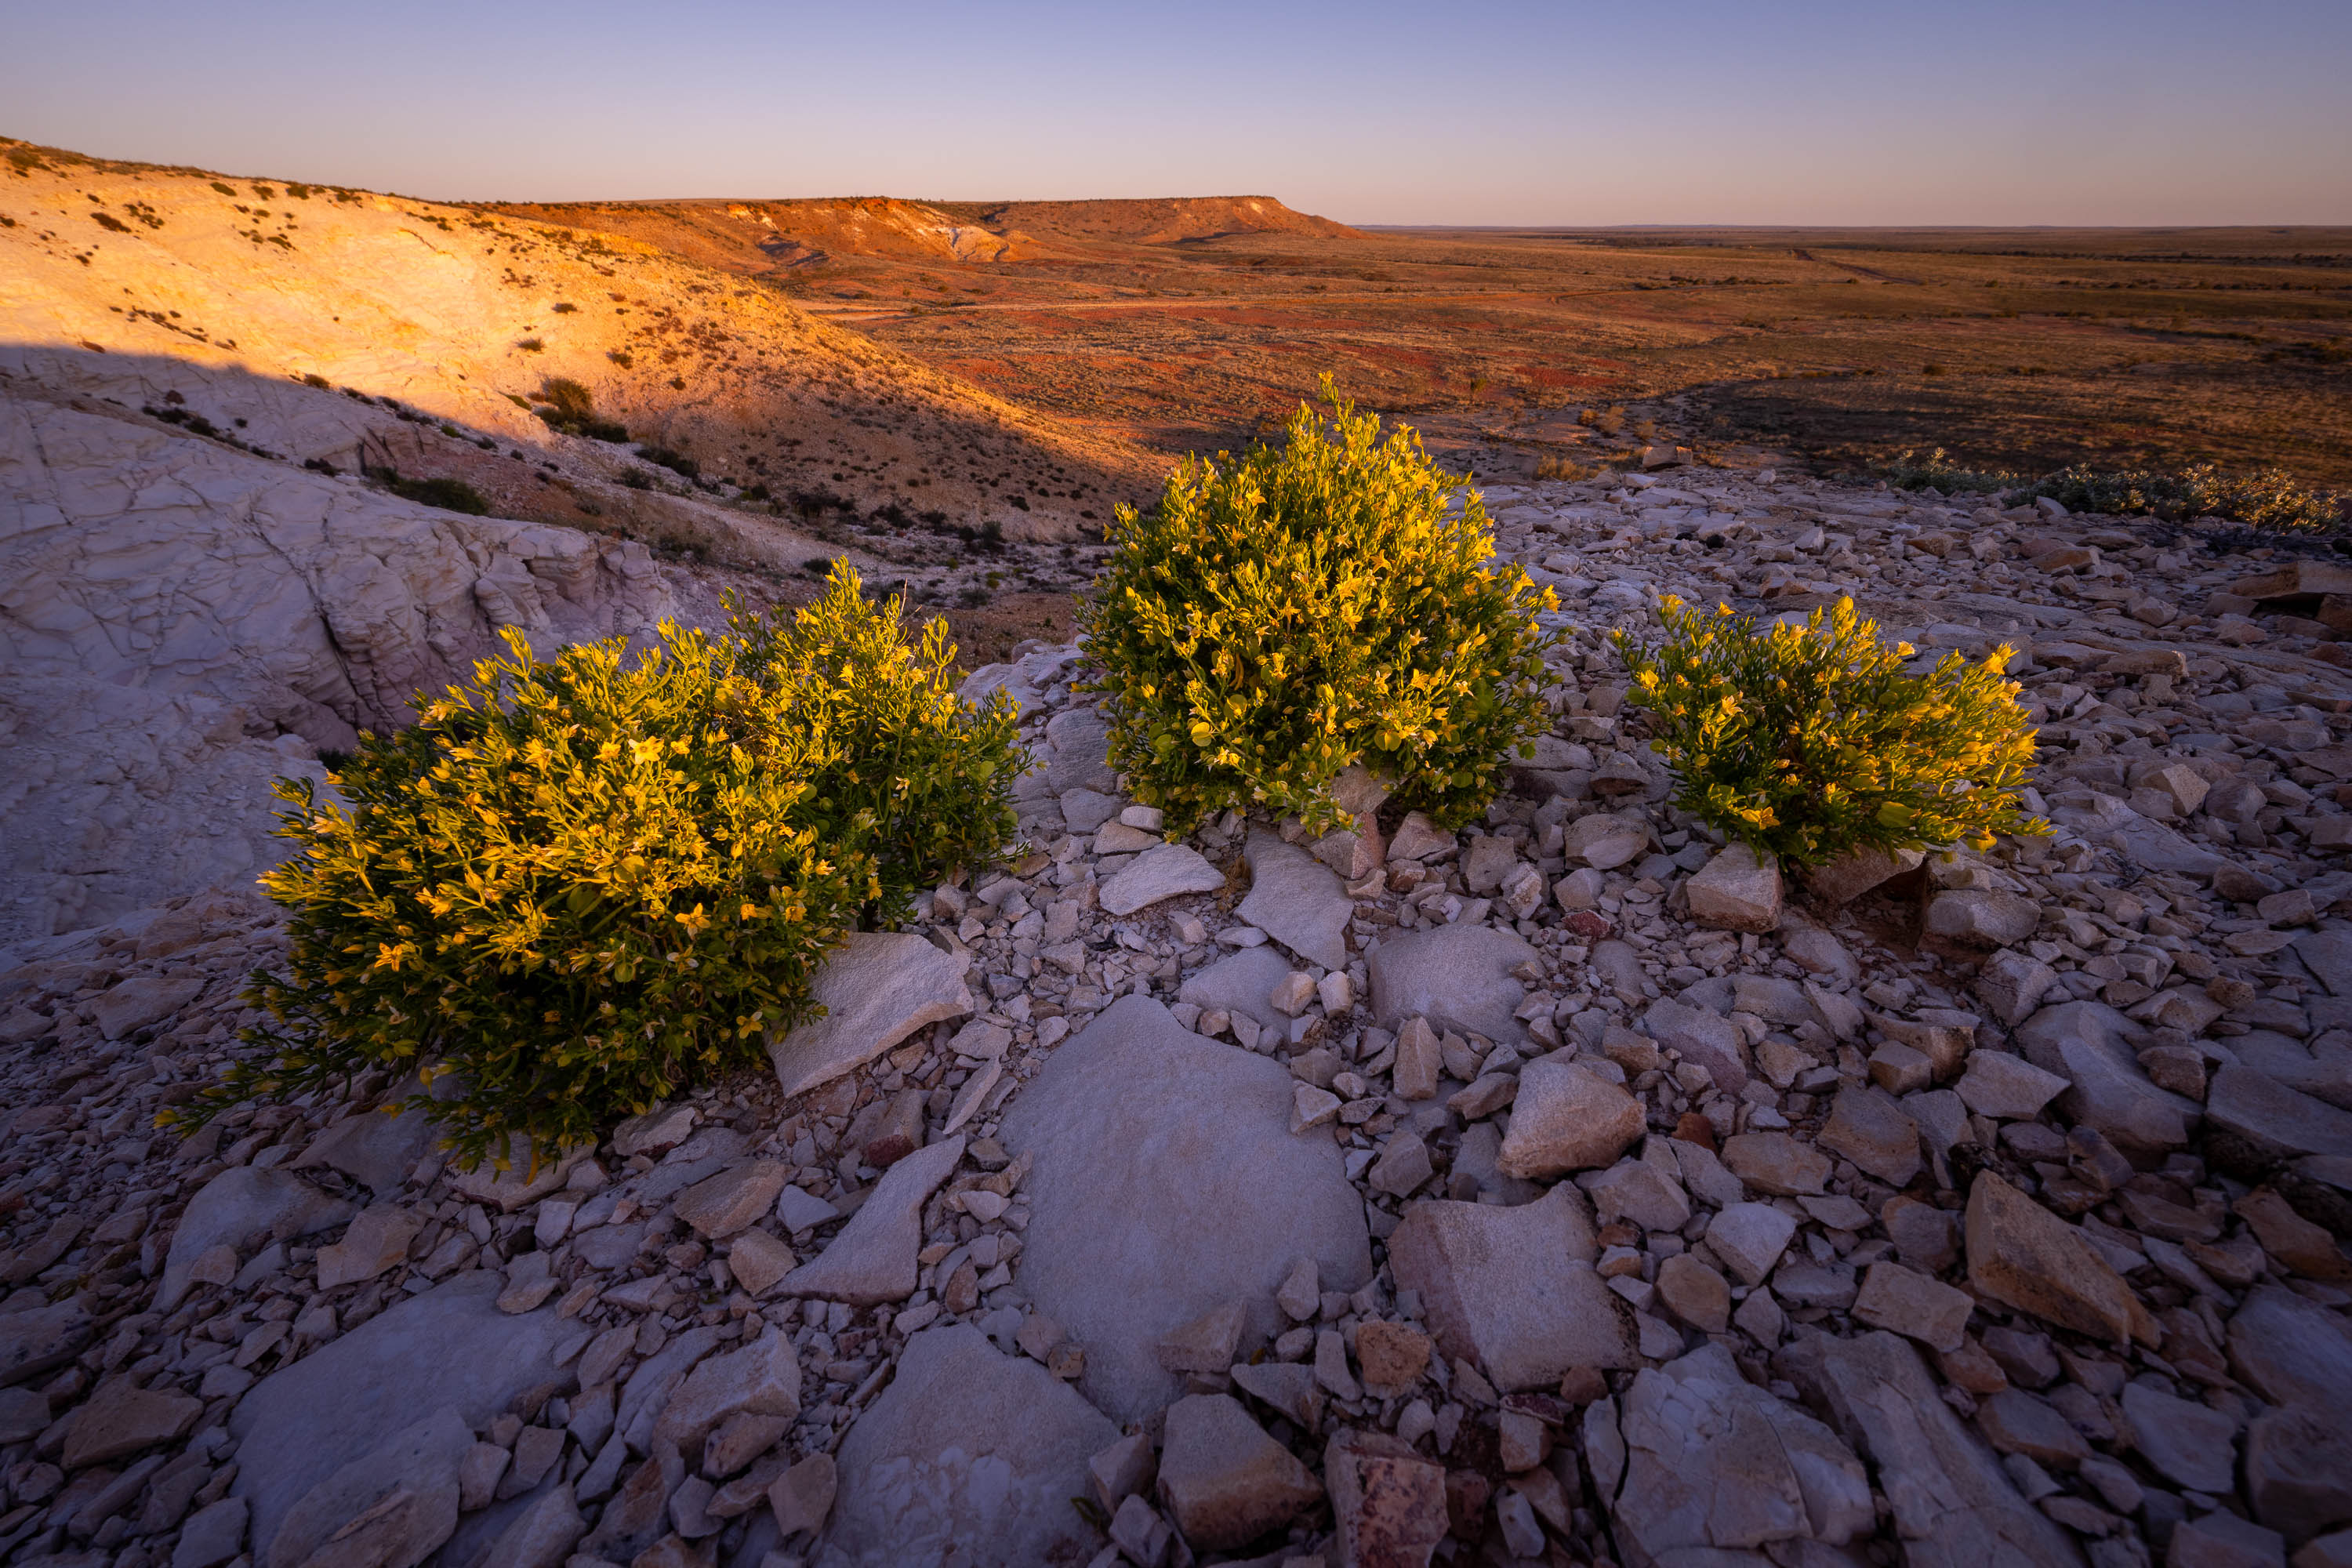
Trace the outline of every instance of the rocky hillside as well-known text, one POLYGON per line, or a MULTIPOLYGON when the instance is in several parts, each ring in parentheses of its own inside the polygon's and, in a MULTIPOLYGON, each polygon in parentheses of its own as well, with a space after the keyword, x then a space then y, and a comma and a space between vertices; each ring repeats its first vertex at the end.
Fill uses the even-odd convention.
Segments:
POLYGON ((716 1086, 504 1174, 447 1170, 419 1118, 368 1113, 396 1084, 360 1081, 347 1099, 237 1111, 185 1143, 149 1125, 238 1053, 238 974, 283 951, 271 911, 243 898, 194 898, 0 956, 0 1552, 61 1568, 430 1562, 446 1568, 779 1568, 782 1563, 1742 1563, 2331 1568, 2352 1561, 2352 685, 2330 660, 2352 574, 2197 527, 2157 535, 2064 516, 1704 471, 1654 483, 1490 490, 1502 547, 1560 591, 1577 632, 1554 666, 1556 724, 1483 822, 1456 836, 1411 816, 1312 843, 1230 816, 1178 843, 1120 793, 1071 647, 1035 647, 972 678, 1019 700, 1035 764, 1016 789, 1032 853, 922 900, 912 930, 855 938, 819 980, 832 1016, 772 1043, 774 1072, 716 1086), (1847 592, 1923 650, 2011 644, 2044 742, 2037 796, 2055 833, 1913 866, 1886 860, 1784 889, 1673 807, 1605 636, 1677 591, 1780 612, 1847 592))
POLYGON ((0 193, 0 370, 67 393, 170 408, 295 461, 394 467, 409 477, 459 477, 526 518, 572 522, 588 514, 534 474, 550 461, 609 484, 678 489, 677 458, 690 459, 703 493, 804 517, 884 518, 892 531, 991 527, 1014 540, 1090 536, 1153 475, 1139 453, 1020 409, 802 312, 770 291, 645 244, 499 215, 369 193, 106 163, 10 142, 0 193), (408 411, 413 423, 383 444, 363 441, 336 401, 344 392, 408 411), (558 378, 585 389, 595 421, 562 435, 536 416, 534 401, 558 378), (651 464, 618 437, 653 450, 651 464))
POLYGON ((1027 235, 952 216, 936 205, 886 197, 825 199, 536 204, 497 204, 488 210, 529 220, 551 222, 626 237, 721 270, 768 273, 819 265, 837 256, 882 257, 903 261, 950 265, 1033 258, 1038 248, 1027 235))
POLYGON ((1322 217, 1296 212, 1271 196, 1048 202, 917 202, 887 197, 488 205, 483 211, 627 237, 713 268, 767 277, 835 263, 871 260, 953 268, 970 264, 1091 262, 1130 257, 1138 247, 1158 247, 1233 234, 1280 233, 1352 237, 1359 232, 1322 217))
POLYGON ((1165 245, 1232 234, 1282 233, 1332 237, 1360 237, 1360 231, 1321 216, 1297 212, 1270 195, 938 204, 943 210, 997 231, 1027 231, 1036 236, 1147 245, 1165 245))

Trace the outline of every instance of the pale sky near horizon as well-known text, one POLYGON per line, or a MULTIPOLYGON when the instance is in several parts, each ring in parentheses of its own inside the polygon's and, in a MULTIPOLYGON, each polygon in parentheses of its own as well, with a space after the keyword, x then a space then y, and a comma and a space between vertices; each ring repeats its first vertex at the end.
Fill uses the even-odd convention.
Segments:
POLYGON ((600 0, 417 0, 395 8, 241 0, 205 6, 140 0, 0 1, 0 133, 108 156, 465 200, 878 195, 957 200, 1264 193, 1341 221, 1372 224, 2352 225, 2352 5, 2340 0, 1920 3, 1845 0, 1787 7, 1696 0, 1668 14, 1617 3, 1197 4, 1182 6, 880 0, 827 6, 704 0, 628 6, 600 0))

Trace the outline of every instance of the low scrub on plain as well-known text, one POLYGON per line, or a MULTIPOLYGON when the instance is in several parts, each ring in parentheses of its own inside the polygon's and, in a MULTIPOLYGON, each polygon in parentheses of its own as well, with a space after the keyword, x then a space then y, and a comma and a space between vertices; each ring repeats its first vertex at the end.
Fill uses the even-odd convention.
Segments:
POLYGON ((1405 426, 1381 436, 1379 419, 1339 400, 1326 379, 1324 412, 1301 405, 1281 447, 1188 460, 1171 475, 1155 510, 1120 507, 1112 530, 1115 550, 1098 595, 1081 617, 1112 716, 1112 758, 1139 800, 1161 808, 1180 833, 1217 809, 1259 805, 1321 829, 1346 820, 1329 792, 1334 778, 1358 763, 1390 784, 1395 799, 1453 826, 1481 811, 1497 794, 1509 754, 1544 725, 1541 656, 1554 640, 1537 617, 1555 602, 1515 566, 1489 569, 1494 552, 1486 517, 1465 479, 1438 470, 1405 426))
POLYGON ((998 856, 1012 837, 1014 715, 1001 696, 982 709, 959 700, 943 624, 906 639, 896 598, 875 609, 842 565, 821 599, 782 621, 742 614, 719 637, 666 625, 660 646, 632 660, 622 640, 576 646, 540 661, 520 635, 398 734, 369 735, 332 775, 341 800, 320 799, 306 780, 281 784, 283 833, 300 851, 263 879, 292 914, 285 970, 257 974, 250 997, 274 1022, 247 1035, 268 1056, 247 1059, 181 1118, 193 1123, 247 1098, 283 1099, 338 1087, 370 1070, 454 1078, 455 1094, 414 1096, 464 1158, 505 1149, 509 1133, 572 1142, 693 1082, 758 1059, 764 1036, 811 1016, 810 978, 822 955, 856 924, 896 918, 915 887, 998 856))
POLYGON ((2179 470, 2144 469, 2103 470, 2078 464, 2035 479, 2007 471, 1971 469, 1951 461, 1940 447, 1923 458, 1907 449, 1876 471, 1895 488, 1916 490, 1932 488, 1944 494, 1998 493, 2012 505, 2042 497, 2053 498, 2072 511, 2124 516, 2151 515, 2173 521, 2210 517, 2273 532, 2335 532, 2352 523, 2352 498, 2303 484, 2279 468, 2231 474, 2212 464, 2196 464, 2179 470))
POLYGON ((1909 645, 1885 645, 1848 598, 1806 620, 1763 629, 1724 606, 1707 612, 1669 596, 1664 605, 1664 636, 1650 648, 1621 630, 1614 640, 1634 680, 1627 700, 1646 712, 1656 750, 1678 776, 1677 805, 1724 835, 1797 867, 1823 864, 1857 851, 1990 845, 1993 834, 2041 832, 2019 804, 2035 749, 2030 724, 2003 670, 2013 651, 2004 647, 1976 665, 1949 653, 1925 677, 1906 673, 1909 645))

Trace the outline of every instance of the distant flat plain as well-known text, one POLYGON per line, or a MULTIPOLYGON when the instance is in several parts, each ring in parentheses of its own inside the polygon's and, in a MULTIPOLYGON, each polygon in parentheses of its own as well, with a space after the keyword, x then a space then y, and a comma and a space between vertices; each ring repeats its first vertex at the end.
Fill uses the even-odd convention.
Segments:
POLYGON ((1689 439, 1786 447, 1834 470, 1941 447, 1963 465, 2036 473, 2068 464, 2283 466, 2307 482, 2352 487, 2352 229, 1693 230, 1367 230, 1360 238, 1233 234, 1087 266, 1002 263, 980 269, 1004 279, 972 309, 894 302, 887 274, 835 284, 803 279, 803 301, 1019 401, 1108 427, 1165 450, 1225 447, 1245 438, 1332 370, 1347 391, 1444 435, 1540 451, 1579 449, 1575 410, 1628 403, 1689 439))
POLYGON ((1268 431, 1329 370, 1347 394, 1421 425, 1440 446, 1483 460, 1622 453, 1575 417, 1620 405, 1700 447, 1790 453, 1834 472, 1937 447, 1968 467, 2035 473, 2067 465, 2284 467, 2306 482, 2352 488, 2352 228, 1353 228, 1322 221, 1258 197, 1171 203, 995 203, 858 201, 628 203, 509 209, 584 227, 608 227, 780 289, 800 303, 1018 402, 1170 453, 1229 447, 1268 431))

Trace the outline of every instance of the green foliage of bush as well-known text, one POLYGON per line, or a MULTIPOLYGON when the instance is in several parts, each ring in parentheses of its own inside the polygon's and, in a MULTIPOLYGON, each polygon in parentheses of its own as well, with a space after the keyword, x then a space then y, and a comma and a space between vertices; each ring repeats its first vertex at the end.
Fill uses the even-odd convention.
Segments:
POLYGON ((1875 471, 1894 488, 1911 491, 1932 488, 1947 495, 1969 492, 1987 493, 2010 489, 2022 482, 2020 476, 2004 472, 1969 469, 1949 460, 1944 448, 1937 447, 1923 458, 1907 447, 1875 471))
POLYGON ((257 973, 249 998, 275 1021, 246 1037, 270 1055, 241 1064, 178 1119, 197 1123, 238 1100, 329 1090, 370 1069, 456 1079, 454 1098, 412 1097, 466 1159, 503 1149, 517 1131, 553 1143, 578 1141, 697 1079, 759 1058, 763 1035, 807 1018, 812 970, 855 922, 895 915, 910 888, 999 854, 1011 835, 1013 712, 1002 698, 982 710, 960 703, 942 624, 907 644, 895 599, 876 611, 845 566, 822 599, 782 624, 740 615, 723 637, 665 625, 659 647, 631 661, 623 639, 577 646, 542 662, 520 635, 398 734, 367 736, 332 776, 342 801, 318 799, 307 780, 281 783, 283 832, 301 851, 262 879, 292 915, 284 972, 257 973))
POLYGON ((902 628, 903 601, 895 595, 876 607, 866 602, 858 574, 843 560, 834 561, 824 596, 795 615, 790 626, 755 614, 730 617, 739 667, 748 677, 796 693, 798 720, 834 738, 835 749, 826 765, 811 775, 819 798, 872 816, 866 843, 879 862, 882 911, 894 917, 911 896, 955 867, 986 864, 1013 841, 1017 828, 1009 787, 1022 767, 1015 755, 1017 710, 1001 692, 978 708, 958 698, 954 647, 946 621, 933 618, 910 645, 902 628))
POLYGON ((1455 825, 1479 811, 1497 794, 1508 752, 1542 727, 1541 655, 1556 639, 1536 619, 1554 600, 1516 567, 1488 571, 1493 542, 1475 492, 1450 516, 1447 504, 1467 480, 1435 468, 1409 427, 1381 437, 1379 419, 1339 400, 1325 378, 1328 420, 1303 405, 1288 424, 1285 448, 1257 447, 1237 460, 1191 458, 1171 476, 1158 509, 1147 515, 1121 506, 1112 531, 1116 547, 1099 595, 1081 617, 1112 713, 1112 763, 1129 773, 1137 799, 1162 808, 1178 832, 1216 809, 1261 805, 1321 829, 1346 819, 1328 792, 1339 773, 1358 763, 1388 782, 1400 803, 1455 825))
POLYGON ((1923 678, 1904 672, 1909 645, 1886 646, 1849 599, 1811 614, 1804 626, 1780 625, 1760 632, 1750 617, 1696 609, 1669 596, 1664 605, 1664 637, 1647 650, 1621 630, 1614 638, 1634 681, 1627 700, 1648 712, 1656 750, 1679 775, 1678 805, 1726 835, 1795 866, 1822 865, 1858 849, 1897 850, 1966 843, 1987 848, 1994 833, 2037 833, 2042 826, 2021 814, 2018 799, 2035 751, 2032 730, 2003 669, 2013 650, 2004 647, 1975 666, 1950 653, 1923 678))

